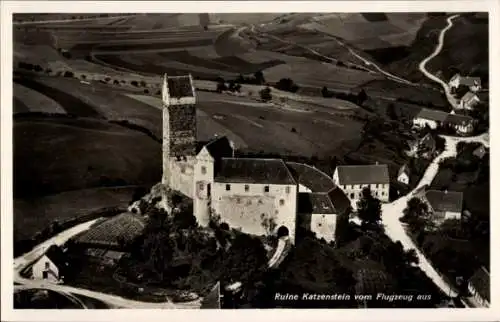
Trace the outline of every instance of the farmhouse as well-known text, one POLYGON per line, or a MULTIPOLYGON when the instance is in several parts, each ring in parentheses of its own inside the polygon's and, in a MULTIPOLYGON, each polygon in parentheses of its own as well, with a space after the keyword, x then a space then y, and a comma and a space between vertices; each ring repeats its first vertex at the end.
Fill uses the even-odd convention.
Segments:
POLYGON ((425 202, 428 206, 432 214, 433 220, 437 223, 441 223, 446 220, 451 219, 461 219, 461 215, 463 206, 463 192, 445 191, 432 190, 428 190, 419 195, 421 200, 425 202))
MULTIPOLYGON (((280 227, 285 227, 289 234, 290 240, 294 241, 298 209, 297 204, 300 186, 298 181, 304 181, 304 166, 301 171, 296 171, 300 166, 289 166, 281 159, 245 158, 234 158, 234 144, 225 137, 218 137, 202 147, 197 148, 196 133, 196 96, 191 75, 170 77, 165 74, 163 84, 163 171, 162 184, 180 192, 193 199, 194 214, 200 226, 207 226, 214 215, 218 216, 229 225, 250 234, 265 235, 276 232, 280 227)), ((324 218, 324 225, 319 233, 333 238, 334 230, 335 216, 342 207, 336 204, 338 197, 336 192, 326 196, 332 199, 324 201, 329 207, 328 212, 330 219, 324 218)), ((162 206, 168 208, 166 195, 162 199, 162 206)), ((314 192, 311 187, 302 186, 301 190, 314 192)), ((335 185, 330 182, 324 185, 329 187, 328 193, 335 185)), ((310 166, 307 170, 321 178, 310 166)), ((308 210, 311 216, 317 208, 308 210)))
POLYGON ((56 283, 61 282, 64 278, 64 274, 69 270, 69 264, 67 259, 64 253, 61 248, 56 245, 51 245, 47 250, 43 256, 36 261, 33 265, 32 270, 32 274, 34 279, 43 279, 52 282, 56 283))
POLYGON ((467 86, 472 92, 476 92, 480 90, 481 88, 481 79, 478 77, 465 77, 459 76, 461 75, 457 73, 450 79, 449 84, 450 87, 452 91, 453 92, 461 86, 467 86))
POLYGON ((397 178, 398 182, 400 182, 406 185, 410 184, 409 183, 410 177, 410 171, 406 163, 399 169, 398 173, 398 177, 397 178))
POLYGON ((477 105, 480 101, 479 97, 474 93, 470 91, 469 91, 461 98, 459 103, 458 108, 462 109, 471 110, 477 105))
POLYGON ((474 130, 474 126, 475 122, 473 118, 469 116, 443 112, 441 111, 424 108, 417 114, 413 120, 414 127, 421 128, 428 127, 432 129, 437 129, 441 127, 448 127, 454 130, 459 134, 469 134, 474 130))
POLYGON ((390 181, 389 177, 388 166, 376 164, 377 165, 352 165, 338 166, 335 171, 333 177, 334 182, 342 189, 350 200, 353 209, 356 209, 357 201, 361 198, 363 188, 367 187, 371 190, 374 197, 384 202, 389 202, 389 185, 390 181))
POLYGON ((446 119, 448 115, 448 113, 442 111, 425 108, 421 108, 423 109, 417 114, 413 120, 413 126, 420 128, 428 127, 432 129, 436 129, 441 126, 446 119))
POLYGON ((490 301, 490 275, 488 271, 487 271, 485 267, 482 267, 476 271, 470 279, 468 285, 468 290, 472 296, 476 303, 478 303, 482 307, 489 307, 490 301))

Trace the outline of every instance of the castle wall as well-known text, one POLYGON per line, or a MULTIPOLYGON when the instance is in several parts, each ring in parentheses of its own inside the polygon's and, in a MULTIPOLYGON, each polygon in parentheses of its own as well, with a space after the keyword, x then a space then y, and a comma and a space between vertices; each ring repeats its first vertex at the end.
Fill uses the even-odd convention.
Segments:
POLYGON ((215 182, 213 187, 212 204, 215 213, 221 216, 222 221, 226 222, 232 227, 236 228, 241 227, 243 232, 259 235, 267 235, 266 228, 262 225, 264 218, 272 218, 276 224, 272 234, 281 226, 287 226, 292 242, 295 238, 297 186, 293 185, 278 185, 248 184, 232 183, 230 184, 215 182), (269 186, 269 192, 265 192, 265 186, 269 186), (229 190, 226 189, 226 185, 229 185, 229 190), (246 185, 249 189, 244 189, 246 185))
POLYGON ((336 222, 337 216, 333 214, 311 214, 311 223, 310 228, 312 232, 316 233, 316 237, 319 239, 324 238, 328 242, 335 240, 335 236, 336 222))
POLYGON ((213 159, 205 148, 203 148, 196 158, 196 164, 194 170, 195 177, 194 188, 194 195, 193 202, 194 214, 198 222, 202 226, 207 226, 209 222, 209 218, 211 203, 211 199, 214 177, 214 161, 213 159))
POLYGON ((169 170, 170 174, 169 185, 171 189, 179 191, 192 199, 194 196, 193 186, 194 176, 194 165, 196 161, 194 157, 188 157, 184 159, 177 161, 175 157, 170 158, 169 165, 170 165, 169 170))

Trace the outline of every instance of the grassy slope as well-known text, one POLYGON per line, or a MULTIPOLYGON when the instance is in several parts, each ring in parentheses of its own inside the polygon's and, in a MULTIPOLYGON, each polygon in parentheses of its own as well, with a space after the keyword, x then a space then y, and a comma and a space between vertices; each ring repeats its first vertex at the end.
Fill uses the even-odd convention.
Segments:
POLYGON ((458 69, 464 74, 471 74, 481 76, 484 85, 488 79, 489 64, 488 57, 488 19, 480 19, 463 16, 454 20, 454 26, 446 33, 443 50, 439 55, 429 62, 429 70, 434 73, 441 71, 443 76, 447 80, 453 76, 450 69, 454 67, 458 69))
POLYGON ((136 187, 121 187, 117 188, 104 188, 86 189, 75 191, 70 191, 34 199, 26 198, 14 200, 14 239, 19 240, 32 237, 37 232, 49 226, 55 220, 63 221, 79 215, 84 215, 102 208, 121 206, 126 206, 131 200, 136 187))
POLYGON ((14 197, 46 195, 64 191, 96 187, 101 186, 109 179, 112 185, 132 185, 153 183, 159 180, 161 173, 161 145, 142 133, 100 121, 79 119, 55 120, 41 118, 37 119, 23 119, 14 123, 14 197))

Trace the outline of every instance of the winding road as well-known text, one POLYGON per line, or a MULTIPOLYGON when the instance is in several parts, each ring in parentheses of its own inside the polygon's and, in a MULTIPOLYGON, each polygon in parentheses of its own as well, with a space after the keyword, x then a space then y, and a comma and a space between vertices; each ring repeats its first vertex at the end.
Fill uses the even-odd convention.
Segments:
POLYGON ((443 47, 444 41, 444 37, 446 33, 453 25, 453 20, 461 15, 456 15, 450 16, 447 20, 447 26, 443 29, 441 31, 438 38, 438 43, 433 53, 426 58, 419 64, 419 68, 422 73, 428 78, 435 82, 439 83, 443 88, 445 92, 448 101, 453 108, 457 108, 457 103, 455 97, 451 94, 451 90, 447 83, 431 73, 426 69, 426 66, 429 61, 438 55, 441 51, 443 47))

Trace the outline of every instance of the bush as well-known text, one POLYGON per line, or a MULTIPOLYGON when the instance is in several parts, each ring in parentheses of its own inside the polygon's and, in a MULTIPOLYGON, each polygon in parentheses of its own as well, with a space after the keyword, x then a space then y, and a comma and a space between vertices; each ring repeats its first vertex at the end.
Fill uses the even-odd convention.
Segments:
POLYGON ((45 71, 46 74, 51 74, 52 72, 53 71, 49 68, 48 67, 45 71))
POLYGON ((86 75, 83 74, 79 77, 81 77, 81 79, 85 80, 86 79, 86 75))
POLYGON ((74 73, 71 71, 65 71, 64 73, 64 77, 66 77, 70 78, 74 77, 74 73))
POLYGON ((142 87, 146 87, 147 83, 143 80, 140 81, 140 86, 142 87))
POLYGON ((145 90, 144 88, 144 93, 147 94, 149 94, 149 90, 146 88, 145 90))
POLYGON ((267 88, 262 89, 259 93, 262 100, 266 101, 270 101, 272 99, 271 90, 269 87, 265 87, 267 88))
POLYGON ((294 82, 291 78, 281 78, 275 86, 277 89, 294 93, 298 91, 299 87, 294 82))
POLYGON ((114 85, 118 85, 121 83, 119 81, 115 79, 113 82, 114 85))
POLYGON ((105 80, 107 82, 108 82, 112 79, 110 77, 106 77, 105 80))

